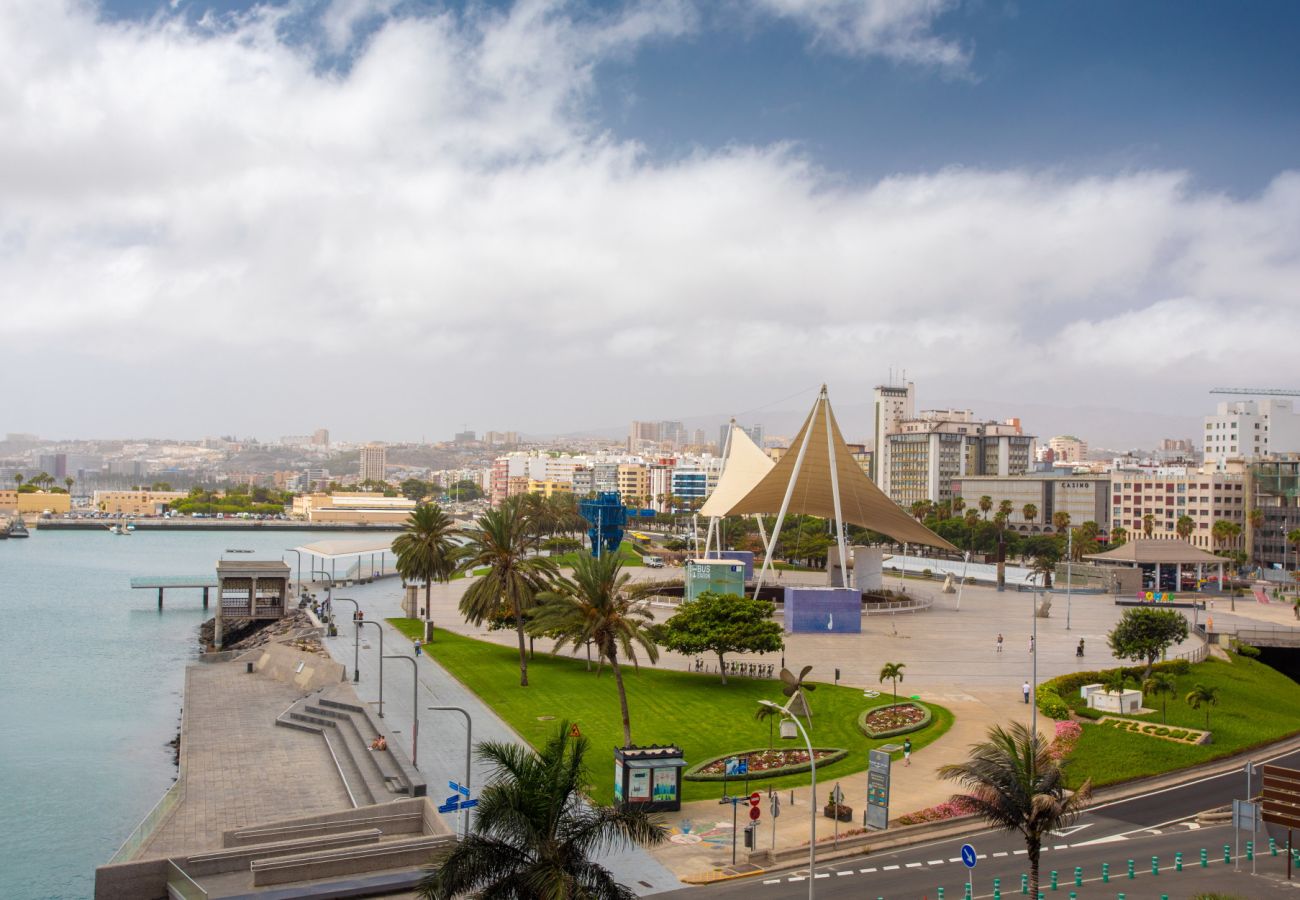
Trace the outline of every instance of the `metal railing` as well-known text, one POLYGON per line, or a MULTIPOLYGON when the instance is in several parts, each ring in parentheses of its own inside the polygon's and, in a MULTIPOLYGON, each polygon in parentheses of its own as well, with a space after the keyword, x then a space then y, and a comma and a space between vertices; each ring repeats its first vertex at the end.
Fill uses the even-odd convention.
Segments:
POLYGON ((131 860, 151 835, 156 828, 176 807, 185 797, 185 779, 182 777, 175 782, 131 833, 111 859, 109 863, 119 863, 131 860))
POLYGON ((167 886, 170 897, 178 897, 182 900, 207 900, 209 894, 182 869, 174 860, 168 859, 167 876, 167 886))

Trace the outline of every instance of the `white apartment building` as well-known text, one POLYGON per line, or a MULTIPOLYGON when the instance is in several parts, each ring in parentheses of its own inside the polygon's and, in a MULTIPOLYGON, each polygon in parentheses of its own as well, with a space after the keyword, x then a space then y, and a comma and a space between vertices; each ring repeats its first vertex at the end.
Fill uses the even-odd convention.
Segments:
POLYGON ((874 410, 873 420, 874 432, 874 451, 872 455, 872 469, 869 474, 878 487, 886 494, 890 495, 890 452, 889 435, 893 434, 901 423, 914 417, 915 393, 915 384, 909 381, 905 386, 881 385, 873 390, 874 410))
POLYGON ((1053 454, 1053 461, 1057 463, 1074 463, 1087 461, 1088 443, 1072 435, 1061 435, 1049 439, 1048 446, 1053 454))
POLYGON ((373 481, 384 481, 386 469, 386 450, 383 445, 371 444, 361 448, 360 453, 360 463, 359 478, 360 482, 373 481))
POLYGON ((1300 415, 1294 411, 1291 400, 1269 398, 1254 400, 1226 401, 1218 403, 1216 414, 1204 418, 1204 461, 1221 470, 1225 461, 1231 458, 1250 460, 1272 453, 1287 453, 1300 451, 1300 415))
POLYGON ((1013 418, 1001 422, 976 420, 970 410, 924 410, 918 417, 900 422, 887 440, 888 495, 903 507, 920 500, 940 502, 953 498, 952 482, 965 476, 982 475, 1014 476, 1026 473, 1032 460, 1034 437, 1023 433, 1019 420, 1013 418))
POLYGON ((1151 515, 1152 539, 1177 539, 1177 522, 1184 514, 1192 520, 1193 528, 1188 540, 1196 547, 1210 551, 1216 549, 1212 535, 1213 523, 1222 519, 1246 527, 1246 506, 1243 474, 1218 471, 1198 471, 1171 467, 1147 472, 1117 470, 1111 474, 1111 526, 1123 526, 1131 537, 1144 537, 1144 516, 1151 515))

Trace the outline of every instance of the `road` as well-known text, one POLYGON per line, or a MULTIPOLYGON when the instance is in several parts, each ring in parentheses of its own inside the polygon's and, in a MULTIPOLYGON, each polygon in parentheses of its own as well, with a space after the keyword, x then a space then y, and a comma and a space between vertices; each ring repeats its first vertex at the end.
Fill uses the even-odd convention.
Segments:
MULTIPOLYGON (((1229 824, 1198 826, 1193 820, 1198 813, 1246 796, 1245 773, 1239 770, 1092 807, 1071 827, 1045 840, 1041 861, 1042 892, 1050 897, 1050 871, 1058 871, 1060 889, 1054 896, 1103 897, 1158 898, 1163 894, 1186 896, 1206 888, 1209 882, 1232 884, 1234 892, 1251 897, 1270 896, 1272 882, 1232 873, 1236 864, 1224 864, 1224 846, 1234 844, 1234 831, 1229 824), (1082 867, 1084 884, 1076 888, 1073 883, 1075 867, 1082 867), (1198 862, 1201 848, 1208 850, 1209 866, 1203 870, 1198 862), (1174 872, 1174 853, 1183 854, 1183 872, 1174 872), (1101 882, 1102 863, 1110 864, 1110 882, 1101 882), (1136 879, 1127 879, 1129 859, 1135 860, 1136 879), (1152 856, 1158 857, 1161 875, 1152 876, 1152 856)), ((979 854, 974 872, 974 897, 992 897, 995 877, 1005 898, 1020 897, 1021 873, 1028 873, 1024 839, 1004 832, 984 831, 974 834, 817 864, 814 888, 818 896, 834 898, 936 898, 942 886, 945 898, 962 898, 968 875, 960 855, 962 843, 971 843, 979 854)), ((807 867, 663 895, 756 900, 783 900, 808 896, 807 867)), ((1257 859, 1258 872, 1285 877, 1285 852, 1269 858, 1266 834, 1261 833, 1262 855, 1257 859)), ((1300 768, 1300 750, 1281 756, 1261 756, 1256 762, 1300 768)), ((1243 834, 1240 865, 1249 873, 1243 834)), ((1283 847, 1287 837, 1283 830, 1275 836, 1283 847)))

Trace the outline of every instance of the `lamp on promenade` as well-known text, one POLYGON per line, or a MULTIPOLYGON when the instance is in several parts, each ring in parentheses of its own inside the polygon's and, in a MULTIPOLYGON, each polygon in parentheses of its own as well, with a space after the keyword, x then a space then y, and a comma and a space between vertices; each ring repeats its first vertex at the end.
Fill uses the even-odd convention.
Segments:
MULTIPOLYGON (((413 720, 411 754, 411 766, 418 768, 417 761, 418 731, 418 668, 415 658, 401 655, 386 655, 381 654, 381 666, 383 659, 390 658, 409 661, 413 667, 413 696, 412 700, 413 720)), ((382 686, 382 674, 381 676, 381 688, 382 686)))
POLYGON ((286 548, 286 552, 294 552, 297 557, 297 579, 296 577, 297 588, 300 595, 302 591, 301 572, 301 551, 296 548, 286 548))
POLYGON ((382 626, 379 622, 357 619, 355 623, 357 627, 358 647, 359 645, 359 636, 362 626, 366 624, 374 625, 379 631, 380 656, 379 671, 379 698, 378 717, 383 719, 383 661, 384 657, 383 652, 384 635, 382 626))
MULTIPOLYGON (((359 635, 360 629, 356 628, 354 636, 354 683, 359 682, 359 635)), ((348 602, 353 604, 355 609, 354 616, 354 622, 360 621, 360 609, 357 601, 347 598, 337 598, 342 602, 348 602)))
POLYGON ((793 715, 787 707, 781 706, 770 700, 763 699, 758 701, 760 705, 774 709, 785 719, 792 720, 804 738, 808 749, 811 774, 810 823, 808 894, 810 900, 814 897, 816 843, 816 770, 815 757, 809 736, 797 716, 793 715))
MULTIPOLYGON (((462 786, 469 792, 471 785, 472 771, 471 767, 472 753, 472 720, 467 710, 457 706, 430 706, 428 710, 455 711, 465 716, 467 730, 466 739, 465 779, 462 786)), ((461 808, 462 830, 463 835, 467 837, 469 824, 468 819, 464 817, 465 811, 461 808)))

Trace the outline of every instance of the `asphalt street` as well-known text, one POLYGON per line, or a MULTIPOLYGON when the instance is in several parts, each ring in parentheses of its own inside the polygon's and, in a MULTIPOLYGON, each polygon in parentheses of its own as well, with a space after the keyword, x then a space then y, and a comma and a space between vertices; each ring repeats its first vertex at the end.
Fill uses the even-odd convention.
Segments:
MULTIPOLYGON (((1245 858, 1246 833, 1242 833, 1239 860, 1231 824, 1199 826, 1194 820, 1196 814, 1246 796, 1245 772, 1241 770, 1199 779, 1129 799, 1093 806, 1072 826, 1047 838, 1040 861, 1043 896, 1116 897, 1121 893, 1127 898, 1189 897, 1202 890, 1225 890, 1247 897, 1267 896, 1275 890, 1293 890, 1279 885, 1286 873, 1285 851, 1270 857, 1267 832, 1260 832, 1257 877, 1250 877, 1250 864, 1245 858), (1058 872, 1058 891, 1051 892, 1050 872, 1058 872), (1075 867, 1081 867, 1083 885, 1074 885, 1075 867), (1182 853, 1182 872, 1175 871, 1175 853, 1182 853), (1109 881, 1102 881, 1102 863, 1109 864, 1109 881), (1128 861, 1134 860, 1135 879, 1128 879, 1128 861), (1208 866, 1200 866, 1200 850, 1207 850, 1208 866), (1152 875, 1152 856, 1156 857, 1160 875, 1152 875), (1234 862, 1225 864, 1225 844, 1234 862)), ((817 864, 813 889, 821 897, 937 898, 942 886, 945 898, 962 898, 969 873, 961 858, 961 845, 969 843, 978 851, 973 877, 974 897, 992 897, 997 878, 1002 897, 1021 897, 1021 875, 1028 872, 1024 839, 1004 832, 983 831, 965 836, 817 864)), ((746 896, 747 900, 781 900, 808 896, 807 865, 784 872, 774 872, 689 891, 692 895, 725 898, 746 896)), ((1263 755, 1255 761, 1300 768, 1300 751, 1275 757, 1263 755)), ((1282 831, 1274 836, 1284 848, 1287 835, 1282 831)), ((1251 787, 1259 790, 1258 776, 1251 787)))

